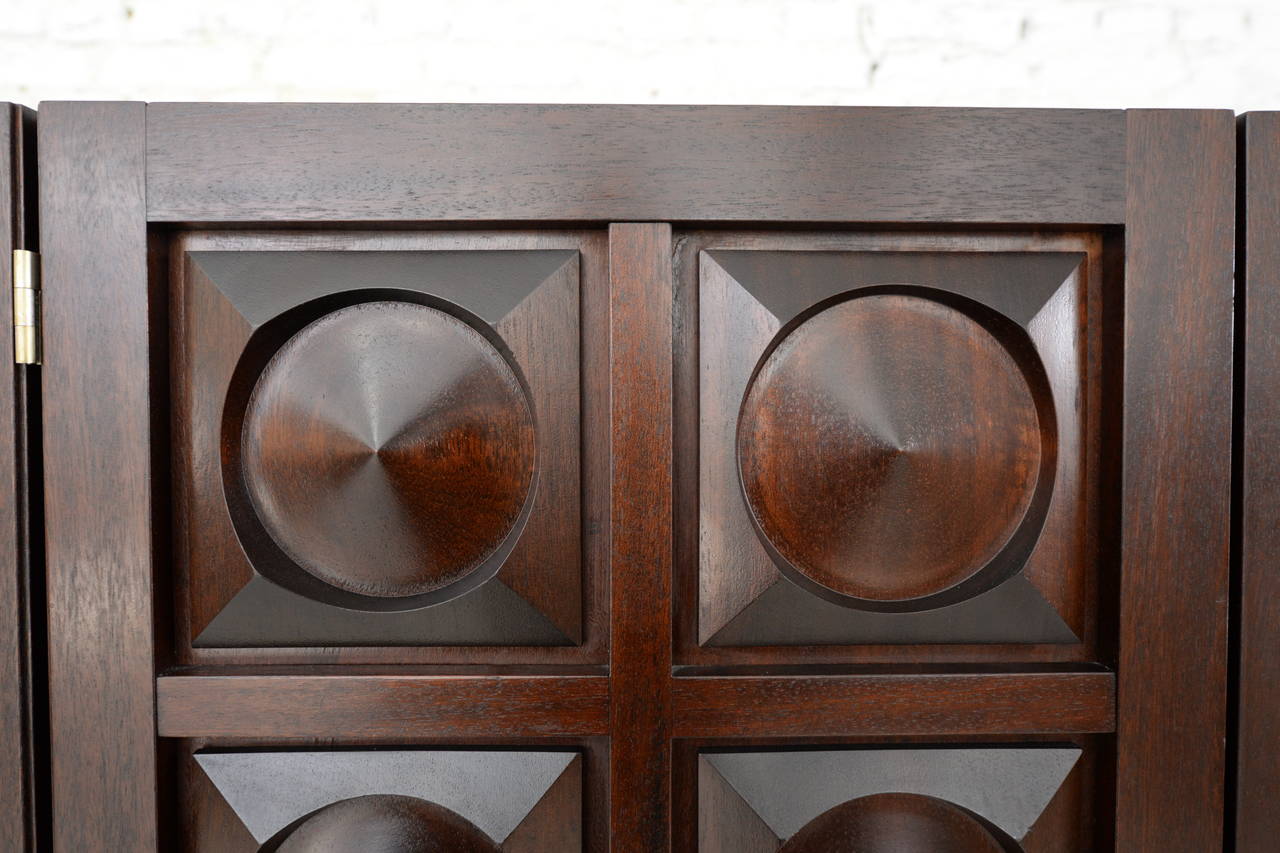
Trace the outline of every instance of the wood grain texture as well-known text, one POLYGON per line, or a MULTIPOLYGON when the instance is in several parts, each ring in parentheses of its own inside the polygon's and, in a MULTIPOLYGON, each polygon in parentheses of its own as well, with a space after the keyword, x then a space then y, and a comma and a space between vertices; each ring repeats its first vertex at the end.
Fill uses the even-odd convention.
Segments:
MULTIPOLYGON (((964 663, 1017 659, 1024 662, 1105 660, 1096 640, 1099 587, 1111 583, 1094 570, 1098 560, 1109 560, 1098 539, 1101 502, 1099 447, 1115 439, 1100 429, 1103 286, 1119 286, 1119 279, 1105 281, 1101 261, 1105 237, 1099 232, 759 231, 701 230, 677 232, 676 411, 676 632, 679 663, 726 664, 798 661, 817 663, 925 660, 964 663), (914 282, 974 299, 1026 324, 1024 335, 1037 350, 1052 396, 1051 420, 1056 420, 1056 466, 1045 465, 1038 480, 1054 488, 1044 523, 1022 570, 1028 595, 1019 599, 1047 610, 1054 634, 1033 623, 1015 624, 1002 613, 1027 617, 1034 609, 983 599, 963 614, 948 612, 945 626, 843 628, 840 620, 867 618, 780 581, 776 563, 765 550, 743 502, 735 444, 742 401, 753 369, 783 324, 861 283, 914 282), (798 604, 812 600, 825 609, 802 611, 798 604), (789 636, 775 626, 797 626, 789 636)), ((798 417, 794 432, 802 434, 805 420, 798 417)), ((920 393, 892 385, 896 394, 920 393)))
POLYGON ((350 594, 350 606, 410 608, 460 595, 491 577, 501 564, 534 484, 536 447, 533 415, 522 385, 504 356, 478 331, 460 319, 427 305, 385 300, 351 305, 321 316, 288 340, 258 377, 248 403, 240 447, 244 478, 256 515, 292 564, 325 586, 350 594))
POLYGON ((410 797, 391 795, 367 795, 337 802, 316 811, 263 845, 261 853, 332 853, 343 850, 390 851, 414 853, 499 853, 499 847, 469 821, 457 814, 436 804, 410 797))
POLYGON ((583 848, 583 832, 582 817, 584 801, 583 758, 576 757, 501 845, 503 853, 579 853, 583 848))
POLYGON ((611 672, 611 850, 615 853, 655 853, 669 849, 671 780, 670 722, 672 635, 672 248, 669 224, 623 224, 610 227, 610 250, 612 417, 612 527, 611 573, 612 621, 611 672))
POLYGON ((44 284, 44 443, 47 458, 59 460, 46 473, 50 717, 55 850, 153 850, 157 843, 152 600, 153 553, 151 372, 144 170, 144 106, 136 103, 45 104, 40 115, 40 204, 44 284))
POLYGON ((303 104, 158 104, 148 106, 148 216, 155 221, 200 222, 337 221, 626 221, 1120 223, 1124 215, 1124 118, 1119 111, 854 108, 303 104))
POLYGON ((1117 850, 1206 851, 1222 848, 1230 478, 1235 133, 1231 113, 1219 111, 1135 111, 1128 114, 1128 199, 1125 243, 1123 497, 1119 659, 1117 850))
POLYGON ((851 800, 825 812, 788 839, 779 853, 931 853, 942 850, 952 853, 1018 853, 1017 843, 961 807, 936 798, 904 793, 883 793, 851 800))
POLYGON ((1041 470, 1042 433, 1032 392, 1015 359, 1000 341, 965 313, 916 293, 879 292, 830 305, 796 326, 764 359, 742 403, 737 442, 742 492, 767 545, 782 558, 781 566, 795 581, 840 604, 874 610, 922 610, 953 603, 999 583, 1019 568, 1024 555, 996 561, 1027 515, 1041 470))
MULTIPOLYGON (((174 746, 171 770, 178 789, 174 801, 179 830, 163 850, 180 850, 195 853, 258 853, 261 842, 257 842, 194 755, 202 751, 292 752, 296 750, 364 751, 375 745, 380 755, 394 756, 397 747, 417 753, 437 749, 446 750, 458 759, 455 766, 466 766, 466 751, 495 749, 510 754, 529 749, 529 740, 517 737, 419 738, 409 733, 397 740, 342 738, 336 745, 333 738, 290 740, 277 739, 177 740, 168 742, 174 746)), ((500 845, 504 853, 577 853, 607 849, 607 737, 566 738, 554 737, 537 739, 538 750, 562 747, 580 752, 500 845)), ((484 788, 468 773, 463 785, 473 790, 484 788)), ((454 808, 479 826, 483 819, 480 815, 454 808)), ((409 794, 423 786, 415 782, 399 792, 409 794)), ((507 783, 521 784, 519 779, 505 778, 507 783)))
POLYGON ((1238 260, 1237 321, 1237 438, 1238 488, 1236 559, 1239 572, 1237 726, 1235 769, 1235 841, 1237 853, 1264 853, 1273 849, 1280 834, 1280 724, 1280 535, 1280 352, 1280 113, 1251 113, 1242 118, 1242 217, 1238 222, 1244 256, 1238 260))
POLYGON ((1111 673, 1045 673, 792 675, 688 676, 676 678, 673 691, 675 737, 772 737, 1034 733, 1087 733, 1115 730, 1115 679, 1111 673))
POLYGON ((335 675, 286 675, 162 676, 156 683, 156 720, 161 737, 284 738, 398 738, 511 736, 598 735, 609 731, 609 682, 604 676, 419 675, 335 675))
POLYGON ((770 828, 710 762, 700 757, 697 761, 696 806, 698 818, 697 853, 776 853, 782 843, 770 828))
MULTIPOLYGON (((39 461, 29 448, 27 425, 31 405, 30 386, 38 384, 39 368, 6 365, 7 379, 0 382, 0 849, 18 851, 35 850, 41 841, 41 777, 44 762, 42 709, 39 701, 44 677, 38 653, 43 633, 43 614, 39 612, 41 580, 32 571, 41 564, 33 560, 29 496, 30 467, 39 461)), ((0 282, 12 282, 12 249, 35 249, 34 206, 28 204, 28 193, 33 191, 34 115, 23 107, 0 103, 0 282)), ((12 299, 0 299, 0 328, 12 328, 12 299)), ((12 351, 11 332, 2 336, 8 351, 12 351)))
POLYGON ((607 237, 605 230, 451 231, 187 231, 171 239, 173 436, 178 663, 314 662, 331 663, 604 662, 607 641, 608 455, 608 318, 607 237), (400 632, 381 645, 338 646, 345 618, 334 618, 334 632, 311 631, 317 645, 296 647, 192 648, 191 643, 254 575, 234 531, 218 469, 222 462, 219 431, 230 378, 252 327, 233 302, 261 320, 316 295, 392 283, 398 291, 437 292, 466 311, 502 315, 489 317, 527 384, 537 426, 538 482, 528 520, 496 579, 541 611, 563 632, 561 647, 499 646, 505 630, 469 633, 466 646, 421 645, 400 632))

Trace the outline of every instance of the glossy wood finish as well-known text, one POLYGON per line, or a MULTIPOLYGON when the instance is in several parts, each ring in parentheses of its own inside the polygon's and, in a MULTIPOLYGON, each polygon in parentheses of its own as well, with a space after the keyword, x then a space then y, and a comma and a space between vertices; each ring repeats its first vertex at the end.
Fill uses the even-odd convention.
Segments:
POLYGON ((501 673, 472 674, 443 671, 422 675, 359 675, 340 670, 323 674, 252 675, 248 674, 165 676, 156 685, 157 725, 161 737, 279 738, 324 738, 339 730, 347 738, 481 737, 498 734, 523 737, 606 734, 609 730, 610 683, 604 676, 501 673))
POLYGON ((508 853, 559 853, 582 848, 584 807, 583 754, 575 749, 532 750, 425 747, 396 749, 202 749, 189 756, 192 773, 188 781, 207 797, 207 804, 188 816, 198 849, 218 853, 255 853, 278 850, 409 850, 483 849, 508 853), (207 832, 211 810, 219 818, 223 832, 207 832))
MULTIPOLYGON (((677 492, 678 656, 686 663, 934 661, 1098 660, 1098 595, 1109 582, 1093 569, 1103 554, 1101 453, 1115 439, 1100 428, 1103 409, 1119 403, 1104 393, 1106 315, 1102 255, 1109 238, 1098 234, 941 234, 840 231, 779 233, 703 231, 681 233, 677 258, 677 492), (795 518, 813 500, 803 522, 817 532, 832 530, 827 504, 882 523, 876 547, 862 547, 861 558, 873 564, 879 551, 899 556, 934 536, 966 550, 943 576, 941 590, 917 600, 852 600, 807 577, 770 545, 743 494, 743 441, 766 439, 777 464, 759 481, 764 494, 775 494, 791 550, 854 554, 857 543, 806 534, 795 518), (847 415, 946 450, 951 457, 919 452, 878 490, 841 469, 862 464, 848 449, 847 415), (806 350, 827 342, 829 360, 794 372, 785 396, 770 400, 771 413, 751 424, 748 414, 770 363, 795 338, 807 338, 806 350), (883 305, 893 303, 893 316, 877 320, 901 334, 869 332, 855 322, 813 337, 812 327, 860 304, 883 305), (1011 504, 997 523, 980 513, 967 517, 976 489, 1011 504), (1026 457, 984 467, 1006 444, 1026 457), (891 486, 912 482, 919 494, 899 494, 891 486), (859 396, 850 389, 874 382, 878 391, 859 396)), ((916 572, 936 571, 937 549, 931 559, 919 558, 916 572)))
POLYGON ((430 307, 406 302, 375 301, 348 306, 318 318, 287 341, 268 363, 249 397, 240 456, 249 496, 269 535, 299 568, 328 585, 350 593, 357 608, 368 598, 392 599, 406 608, 457 596, 495 573, 510 550, 500 548, 513 534, 534 484, 536 452, 533 417, 524 389, 506 359, 480 332, 461 320, 430 307))
MULTIPOLYGON (((185 663, 467 663, 604 662, 607 642, 608 398, 606 241, 604 231, 500 231, 458 232, 186 232, 170 241, 173 443, 177 575, 176 660, 185 663), (337 309, 387 298, 459 317, 486 339, 477 352, 501 352, 500 372, 510 370, 520 379, 534 425, 535 478, 529 500, 491 560, 436 596, 450 599, 429 610, 412 610, 434 594, 404 598, 358 598, 303 573, 266 532, 246 490, 237 453, 238 423, 269 360, 302 328, 337 309), (270 573, 294 582, 298 594, 263 584, 270 573)), ((415 387, 387 387, 389 406, 417 407, 396 394, 415 387)), ((275 447, 286 470, 297 463, 290 444, 275 447)), ((431 496, 400 492, 423 512, 431 496)), ((340 518, 352 509, 341 503, 330 510, 340 518)), ((365 408, 363 401, 350 401, 342 408, 365 408)))
POLYGON ((359 850, 371 853, 498 853, 500 848, 470 822, 441 806, 410 797, 387 795, 369 795, 343 801, 324 807, 283 832, 261 849, 266 853, 329 853, 340 850, 359 850))
POLYGON ((612 442, 612 617, 610 734, 611 848, 615 853, 643 853, 670 849, 671 738, 672 476, 672 298, 671 227, 664 224, 619 224, 610 227, 612 442))
POLYGON ((1237 491, 1235 557, 1238 574, 1238 600, 1235 613, 1238 625, 1235 758, 1234 778, 1227 781, 1234 793, 1235 849, 1240 853, 1263 853, 1273 848, 1280 835, 1280 726, 1276 724, 1280 707, 1280 509, 1280 199, 1280 113, 1250 113, 1241 119, 1241 215, 1236 225, 1242 254, 1237 260, 1236 422, 1237 491))
POLYGON ((1132 111, 1128 119, 1128 209, 1125 238, 1124 433, 1119 661, 1116 849, 1122 850, 1206 851, 1222 846, 1226 671, 1227 597, 1230 500, 1230 459, 1235 158, 1233 117, 1225 111, 1132 111))
POLYGON ((858 108, 325 104, 168 104, 148 106, 148 218, 159 222, 388 221, 564 221, 1118 223, 1124 220, 1124 114, 1117 111, 858 108))
MULTIPOLYGON (((38 542, 31 537, 39 535, 39 445, 32 445, 29 424, 38 422, 38 367, 13 366, 8 381, 0 382, 0 850, 32 851, 45 842, 47 765, 43 697, 43 583, 38 542), (32 517, 32 494, 37 514, 32 517)), ((35 221, 34 113, 13 103, 0 105, 0 281, 12 282, 12 249, 37 249, 35 221)), ((7 329, 12 325, 12 300, 0 300, 0 325, 7 329)), ((11 349, 11 334, 2 338, 11 349)))
POLYGON ((136 103, 56 104, 41 109, 39 138, 44 330, 44 443, 46 458, 59 461, 46 469, 45 491, 49 637, 50 730, 52 743, 53 850, 156 850, 158 829, 154 705, 153 572, 157 542, 165 536, 152 509, 154 419, 165 411, 150 369, 150 347, 163 328, 149 301, 145 201, 144 106, 136 103))
POLYGON ((782 748, 733 744, 705 749, 698 757, 700 853, 775 853, 779 851, 939 851, 990 850, 1002 853, 1072 853, 1100 848, 1089 840, 1088 816, 1079 810, 1080 782, 1090 774, 1088 750, 1071 744, 899 742, 835 746, 797 745, 782 748))
POLYGON ((1003 840, 982 822, 963 809, 941 800, 912 794, 888 793, 856 799, 835 807, 816 818, 780 848, 781 853, 932 853, 941 849, 958 853, 1015 853, 1018 848, 1008 839, 1003 840))
POLYGON ((955 309, 913 293, 877 293, 830 305, 785 334, 758 369, 744 400, 738 428, 738 454, 745 497, 766 540, 782 558, 779 567, 841 602, 870 609, 928 609, 986 569, 1010 540, 1028 512, 1040 471, 1041 433, 1032 393, 1014 358, 987 330, 955 309))
MULTIPOLYGON (((587 850, 691 851, 696 835, 698 758, 719 750, 878 747, 1087 744, 1089 753, 1024 842, 1028 852, 1216 849, 1222 733, 1208 701, 1223 664, 1211 625, 1220 602, 1213 546, 1227 511, 1219 501, 1222 351, 1230 326, 1218 293, 1231 256, 1220 251, 1219 173, 1230 173, 1230 135, 1217 114, 695 108, 405 107, 386 105, 159 105, 149 108, 144 171, 138 106, 51 106, 46 215, 58 234, 54 337, 76 360, 55 363, 48 435, 67 459, 49 493, 56 516, 54 718, 61 849, 252 851, 225 823, 226 805, 198 776, 195 751, 403 748, 582 750, 587 850), (184 348, 190 250, 242 252, 296 249, 387 251, 560 250, 582 254, 581 514, 583 645, 557 649, 466 648, 195 647, 192 614, 227 600, 188 571, 209 515, 188 512, 201 492, 176 488, 175 569, 168 572, 167 490, 220 463, 219 449, 183 456, 186 422, 175 415, 172 440, 141 413, 192 403, 181 377, 240 358, 235 347, 184 348), (779 263, 829 288, 851 253, 888 275, 906 255, 917 272, 1011 319, 1042 353, 1044 383, 1031 382, 1043 464, 1052 445, 1054 500, 1022 578, 1068 633, 1063 641, 941 642, 715 647, 698 636, 698 380, 700 261, 737 281, 779 263), (172 317, 146 293, 149 222, 154 294, 174 286, 172 317), (742 232, 674 231, 667 222, 748 223, 742 232), (607 243, 563 228, 611 221, 607 243), (1045 439, 1045 385, 1057 420, 1053 445, 1045 439), (492 226, 515 221, 553 224, 545 234, 492 226), (783 222, 822 223, 820 232, 770 228, 783 222), (1123 614, 1113 614, 1119 576, 1125 585, 1123 614), (163 770, 162 809, 155 809, 157 765, 163 770)), ((765 307, 720 337, 769 341, 793 318, 833 294, 776 286, 765 307)), ((284 270, 247 291, 275 300, 306 279, 284 270)), ((557 350, 524 333, 500 336, 552 361, 557 350)), ((554 599, 555 584, 526 571, 524 589, 554 599)), ((217 320, 203 334, 245 334, 244 323, 217 320)), ((512 342, 513 361, 534 392, 526 362, 512 342)), ((541 476, 544 421, 534 399, 541 476)), ((750 379, 760 352, 736 366, 750 379)), ((743 395, 723 395, 735 418, 743 395)))
POLYGON ((558 853, 606 849, 607 811, 605 786, 593 782, 607 772, 605 738, 538 740, 535 753, 518 739, 412 740, 368 750, 359 740, 347 741, 342 748, 270 739, 262 741, 186 740, 174 742, 176 757, 172 771, 181 791, 175 806, 183 822, 181 837, 171 847, 212 853, 258 853, 266 840, 297 819, 333 802, 371 794, 397 794, 440 804, 476 825, 506 853, 558 853), (289 790, 287 797, 270 796, 277 786, 289 790))
POLYGON ((963 734, 1110 732, 1115 728, 1115 679, 1111 673, 838 674, 816 672, 791 674, 717 675, 688 674, 676 680, 673 698, 676 737, 771 737, 963 734))

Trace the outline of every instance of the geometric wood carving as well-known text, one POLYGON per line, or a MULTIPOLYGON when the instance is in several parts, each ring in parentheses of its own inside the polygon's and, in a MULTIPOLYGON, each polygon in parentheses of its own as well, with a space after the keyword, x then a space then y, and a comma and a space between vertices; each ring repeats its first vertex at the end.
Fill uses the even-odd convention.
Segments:
POLYGON ((553 853, 581 849, 582 757, 574 752, 489 752, 465 750, 396 751, 270 752, 200 752, 194 758, 263 852, 298 853, 333 850, 500 851, 507 853, 553 853))
POLYGON ((825 851, 905 851, 923 853, 939 850, 1009 853, 1016 852, 1080 758, 1080 749, 1072 747, 885 748, 775 752, 704 752, 699 759, 699 851, 758 853, 825 851))
POLYGON ((783 845, 780 853, 861 853, 865 851, 930 851, 945 850, 954 853, 1014 853, 1021 850, 1015 841, 973 813, 945 801, 913 794, 885 793, 858 798, 834 807, 813 820, 783 845))
POLYGON ((409 302, 364 302, 328 313, 298 332, 272 358, 254 387, 237 434, 223 436, 227 444, 235 443, 253 513, 292 566, 315 578, 317 598, 340 592, 351 607, 408 609, 456 596, 492 576, 505 557, 532 490, 535 467, 534 426, 526 395, 512 368, 498 350, 470 325, 440 310, 409 302))
POLYGON ((910 643, 1077 643, 1083 632, 1076 594, 1085 566, 1084 450, 1084 252, 865 252, 708 250, 699 253, 699 643, 712 646, 910 643))
POLYGON ((193 647, 392 645, 571 645, 582 638, 580 482, 579 254, 571 249, 524 251, 193 251, 180 258, 174 310, 176 487, 182 509, 180 551, 189 578, 193 647))
POLYGON ((466 819, 436 804, 410 797, 391 795, 367 795, 339 801, 321 808, 283 829, 261 848, 262 853, 327 853, 340 850, 361 851, 412 851, 416 853, 499 853, 500 848, 466 819))

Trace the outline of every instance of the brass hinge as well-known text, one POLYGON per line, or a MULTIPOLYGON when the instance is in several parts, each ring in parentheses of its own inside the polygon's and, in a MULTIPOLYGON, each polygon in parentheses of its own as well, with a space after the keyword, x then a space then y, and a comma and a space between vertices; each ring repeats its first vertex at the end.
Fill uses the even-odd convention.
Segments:
POLYGON ((38 253, 28 250, 13 250, 13 313, 15 362, 19 364, 40 364, 42 356, 41 335, 40 273, 38 253))

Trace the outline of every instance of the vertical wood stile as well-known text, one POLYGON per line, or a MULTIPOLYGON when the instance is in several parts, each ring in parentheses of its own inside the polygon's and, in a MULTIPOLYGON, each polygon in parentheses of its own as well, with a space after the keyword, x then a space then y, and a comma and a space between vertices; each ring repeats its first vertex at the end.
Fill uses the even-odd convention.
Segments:
POLYGON ((52 765, 53 846, 56 851, 152 851, 158 846, 152 602, 153 548, 151 415, 145 195, 144 105, 137 103, 55 103, 42 106, 40 132, 40 202, 44 287, 44 444, 49 464, 45 481, 49 626, 50 733, 54 751, 52 765))
POLYGON ((1237 364, 1238 414, 1238 504, 1239 628, 1235 799, 1236 853, 1264 853, 1273 849, 1280 834, 1280 729, 1275 718, 1280 706, 1280 526, 1276 523, 1280 507, 1280 112, 1250 113, 1243 120, 1242 218, 1236 224, 1243 232, 1244 257, 1239 259, 1237 364))
POLYGON ((673 272, 669 224, 617 224, 610 228, 611 430, 612 441, 611 650, 612 681, 610 779, 612 850, 616 853, 659 853, 670 848, 671 730, 672 395, 673 272))
POLYGON ((1201 853, 1222 848, 1230 479, 1235 134, 1231 112, 1142 110, 1128 113, 1128 198, 1125 242, 1123 479, 1116 850, 1201 853))

